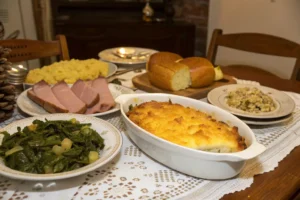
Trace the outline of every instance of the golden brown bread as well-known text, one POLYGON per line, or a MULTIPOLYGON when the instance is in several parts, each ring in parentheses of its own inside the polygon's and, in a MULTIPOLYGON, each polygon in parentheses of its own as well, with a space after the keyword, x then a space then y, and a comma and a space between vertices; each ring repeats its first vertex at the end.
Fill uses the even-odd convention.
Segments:
POLYGON ((174 53, 168 52, 159 52, 150 56, 149 60, 147 64, 148 77, 151 84, 159 88, 168 90, 175 91, 188 88, 190 86, 194 88, 198 88, 208 86, 214 82, 215 76, 215 72, 214 67, 210 61, 204 58, 200 57, 193 57, 183 58, 179 55, 174 53), (188 67, 190 74, 188 76, 184 66, 188 67), (190 78, 190 80, 187 79, 190 78))
POLYGON ((174 53, 166 52, 159 52, 151 55, 147 64, 148 77, 151 84, 159 88, 173 91, 177 91, 183 89, 185 89, 189 87, 191 81, 190 77, 189 68, 182 64, 175 62, 183 58, 179 55, 174 53))
POLYGON ((200 57, 187 57, 189 58, 184 58, 178 62, 188 66, 190 70, 191 76, 191 87, 197 88, 202 87, 208 86, 214 82, 215 75, 215 71, 213 66, 211 62, 208 60, 204 58, 200 57))
POLYGON ((128 112, 127 115, 131 121, 147 131, 161 138, 179 145, 195 149, 213 152, 218 152, 222 153, 243 151, 247 147, 243 137, 239 135, 237 127, 231 127, 224 122, 218 121, 205 113, 191 108, 169 102, 160 102, 152 101, 143 103, 135 107, 128 112))
POLYGON ((157 64, 164 66, 166 64, 173 63, 183 58, 179 55, 174 53, 168 52, 158 52, 151 55, 148 62, 147 63, 147 70, 150 71, 153 69, 151 68, 157 64))
POLYGON ((190 75, 189 68, 182 64, 173 62, 171 63, 157 64, 153 65, 151 71, 148 71, 148 77, 151 84, 159 88, 173 91, 177 91, 179 90, 188 88, 190 84, 190 79, 191 81, 190 75))

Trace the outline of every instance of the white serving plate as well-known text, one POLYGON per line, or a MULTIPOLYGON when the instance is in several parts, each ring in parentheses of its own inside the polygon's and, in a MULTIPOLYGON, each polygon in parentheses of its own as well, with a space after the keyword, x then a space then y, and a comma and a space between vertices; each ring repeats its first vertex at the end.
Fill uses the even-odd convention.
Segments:
POLYGON ((127 65, 128 66, 141 64, 145 64, 148 60, 150 55, 157 52, 157 50, 145 48, 133 47, 117 47, 115 48, 106 49, 102 51, 98 54, 98 55, 101 60, 114 63, 122 66, 123 67, 127 65), (127 49, 134 50, 137 54, 141 52, 146 52, 148 53, 146 57, 141 59, 140 59, 120 58, 114 54, 119 48, 123 48, 127 49))
POLYGON ((207 96, 208 101, 212 104, 228 111, 235 115, 243 117, 259 119, 264 119, 277 118, 289 115, 294 111, 295 107, 295 103, 292 98, 283 92, 275 89, 263 86, 258 86, 238 84, 233 84, 231 85, 226 85, 218 87, 210 91, 207 96), (239 88, 243 88, 244 87, 256 88, 269 95, 274 101, 277 106, 275 110, 270 112, 252 113, 237 109, 229 106, 226 102, 226 97, 230 91, 233 91, 239 88))
POLYGON ((121 107, 121 112, 122 118, 126 126, 127 133, 137 146, 147 154, 159 162, 177 171, 193 176, 206 179, 227 179, 235 176, 240 173, 246 161, 259 155, 265 150, 265 147, 257 142, 254 134, 250 128, 243 122, 235 116, 228 112, 210 104, 189 98, 175 95, 167 94, 154 93, 152 94, 130 94, 117 97, 116 102, 120 103, 121 107), (167 102, 170 100, 174 103, 180 104, 186 107, 191 107, 212 115, 218 120, 228 123, 229 125, 238 127, 240 135, 244 137, 248 148, 242 151, 234 153, 213 153, 189 148, 175 144, 160 138, 144 130, 131 121, 126 115, 129 110, 130 105, 138 105, 144 102, 148 102, 153 100, 163 102, 167 102))
POLYGON ((284 117, 268 119, 261 119, 251 118, 247 118, 239 117, 241 120, 247 124, 252 125, 258 125, 262 126, 273 125, 281 123, 285 123, 291 120, 292 118, 293 120, 293 115, 291 114, 289 115, 288 115, 284 117))
MULTIPOLYGON (((49 113, 40 106, 27 97, 27 93, 30 88, 21 93, 18 97, 17 100, 17 104, 20 109, 25 113, 31 116, 35 116, 49 114, 49 113)), ((135 92, 129 88, 119 85, 110 83, 108 86, 111 92, 113 97, 116 98, 120 95, 125 94, 130 94, 135 92)), ((105 112, 92 114, 88 114, 88 116, 102 116, 110 114, 120 110, 120 108, 118 104, 116 104, 113 108, 105 112)))
MULTIPOLYGON (((48 115, 43 115, 35 117, 28 118, 16 121, 1 129, 0 131, 6 131, 11 134, 17 131, 18 126, 22 128, 26 126, 31 124, 35 119, 44 120, 46 119, 51 120, 68 120, 72 118, 76 118, 79 122, 84 123, 92 123, 91 129, 92 128, 98 132, 104 140, 105 145, 104 149, 100 151, 100 158, 95 162, 81 168, 74 170, 66 172, 51 174, 37 174, 27 173, 11 169, 5 166, 2 159, 0 159, 0 174, 9 178, 34 181, 38 181, 55 180, 64 179, 81 175, 94 170, 101 167, 106 164, 114 158, 119 152, 122 145, 122 137, 118 129, 109 123, 101 119, 89 116, 76 114, 52 114, 48 115)), ((0 134, 0 145, 2 142, 3 136, 4 135, 0 134)))

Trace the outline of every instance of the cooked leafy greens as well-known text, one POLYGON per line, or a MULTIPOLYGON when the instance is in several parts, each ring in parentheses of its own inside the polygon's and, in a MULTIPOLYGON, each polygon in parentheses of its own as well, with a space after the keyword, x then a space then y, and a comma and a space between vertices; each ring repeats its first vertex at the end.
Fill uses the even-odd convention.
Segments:
POLYGON ((66 120, 57 120, 53 121, 45 119, 45 121, 38 120, 34 120, 32 124, 23 128, 23 130, 19 127, 17 128, 17 132, 11 135, 5 131, 0 133, 4 135, 0 149, 0 155, 3 159, 7 167, 24 172, 40 174, 65 172, 77 169, 96 161, 99 157, 99 151, 104 148, 104 140, 95 130, 91 129, 91 124, 87 123, 79 123, 76 119, 66 120))

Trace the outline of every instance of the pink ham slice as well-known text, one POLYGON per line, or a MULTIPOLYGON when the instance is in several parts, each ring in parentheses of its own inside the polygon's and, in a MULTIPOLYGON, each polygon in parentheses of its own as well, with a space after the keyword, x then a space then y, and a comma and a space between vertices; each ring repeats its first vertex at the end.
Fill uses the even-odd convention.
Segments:
POLYGON ((33 86, 33 89, 29 90, 27 94, 28 97, 33 101, 41 106, 47 111, 51 113, 64 113, 68 112, 68 109, 60 103, 53 93, 50 86, 44 81, 40 81, 33 86))
POLYGON ((95 91, 94 91, 92 87, 87 84, 83 81, 81 80, 79 80, 75 82, 71 88, 71 89, 76 96, 80 99, 86 104, 88 108, 94 106, 99 100, 99 94, 95 91))
POLYGON ((92 81, 92 88, 99 93, 100 99, 100 100, 97 104, 92 107, 87 109, 86 114, 91 114, 95 113, 104 112, 108 110, 114 106, 115 104, 114 98, 113 97, 108 87, 108 86, 107 82, 105 78, 100 77, 92 81))
POLYGON ((42 108, 44 104, 44 101, 37 97, 33 90, 34 89, 30 89, 27 93, 27 96, 33 101, 37 104, 41 106, 42 108))
POLYGON ((57 99, 61 102, 61 104, 65 106, 69 111, 71 113, 76 113, 81 114, 86 112, 86 104, 82 101, 75 95, 67 84, 63 81, 56 83, 52 88, 52 90, 57 99))

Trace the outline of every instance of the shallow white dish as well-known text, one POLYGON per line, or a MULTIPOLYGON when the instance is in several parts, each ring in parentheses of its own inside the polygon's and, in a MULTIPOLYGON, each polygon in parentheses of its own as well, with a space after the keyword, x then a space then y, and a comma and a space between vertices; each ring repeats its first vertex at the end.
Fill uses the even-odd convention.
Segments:
MULTIPOLYGON (((27 93, 30 88, 21 93, 18 97, 17 100, 17 104, 20 109, 25 113, 31 116, 35 116, 39 115, 50 114, 40 106, 27 97, 27 93)), ((108 84, 110 90, 114 98, 117 98, 119 95, 124 94, 130 94, 135 92, 129 88, 127 88, 123 86, 110 83, 111 84, 108 84)), ((116 104, 113 108, 105 112, 100 113, 90 114, 87 116, 101 116, 109 114, 117 111, 120 109, 118 104, 116 104)))
POLYGON ((275 89, 263 86, 258 86, 238 84, 234 84, 230 85, 226 85, 219 87, 216 88, 210 91, 207 96, 208 101, 212 104, 228 111, 237 116, 252 118, 261 119, 276 118, 286 116, 292 113, 295 108, 295 103, 292 98, 283 92, 279 91, 275 89), (263 92, 269 95, 274 101, 277 106, 277 107, 274 111, 268 112, 255 113, 245 112, 245 111, 230 107, 226 102, 226 98, 230 91, 232 91, 244 87, 257 88, 263 92))
POLYGON ((122 66, 126 65, 139 64, 145 64, 148 60, 150 55, 157 52, 156 50, 152 49, 143 48, 135 47, 118 47, 114 48, 106 49, 102 51, 98 54, 98 55, 101 60, 114 63, 117 64, 121 64, 122 66), (135 54, 138 54, 142 52, 145 52, 147 56, 143 57, 139 59, 121 58, 114 54, 121 48, 127 49, 129 50, 130 48, 130 51, 134 51, 135 54))
POLYGON ((239 117, 241 120, 247 124, 252 125, 259 125, 263 126, 268 125, 273 125, 281 123, 284 123, 290 121, 293 117, 293 115, 291 114, 289 115, 288 115, 284 117, 268 119, 263 119, 249 118, 245 118, 239 117))
MULTIPOLYGON (((52 114, 50 115, 45 115, 23 119, 18 121, 16 121, 1 129, 0 131, 6 131, 11 134, 17 131, 18 126, 22 128, 26 126, 31 124, 35 119, 44 120, 46 119, 51 120, 68 120, 72 118, 76 118, 79 122, 84 123, 90 123, 93 125, 91 127, 99 133, 104 140, 105 145, 104 149, 100 151, 100 158, 93 163, 78 169, 71 171, 59 173, 51 174, 35 174, 22 172, 6 167, 1 158, 0 161, 0 173, 1 175, 15 179, 28 180, 35 181, 40 180, 38 181, 55 180, 64 179, 84 174, 91 171, 103 166, 113 159, 119 152, 122 145, 122 137, 118 129, 109 123, 101 119, 89 116, 74 114, 52 114), (102 133, 105 132, 105 134, 102 133)), ((0 145, 2 142, 2 133, 0 136, 0 145)))
POLYGON ((228 112, 210 104, 189 98, 175 95, 155 93, 153 94, 137 94, 121 95, 115 101, 121 104, 121 112, 122 118, 125 123, 127 133, 137 146, 147 154, 161 163, 180 172, 193 176, 206 179, 227 179, 235 176, 240 173, 246 161, 257 156, 265 150, 265 147, 257 142, 254 134, 250 128, 243 122, 235 116, 228 112), (152 101, 167 102, 170 100, 174 103, 180 104, 186 107, 191 107, 212 115, 218 120, 228 123, 229 125, 238 127, 239 132, 242 137, 244 137, 248 148, 242 151, 234 153, 214 153, 197 150, 175 144, 160 138, 144 130, 131 121, 126 115, 129 110, 130 105, 134 106, 146 102, 152 101))

